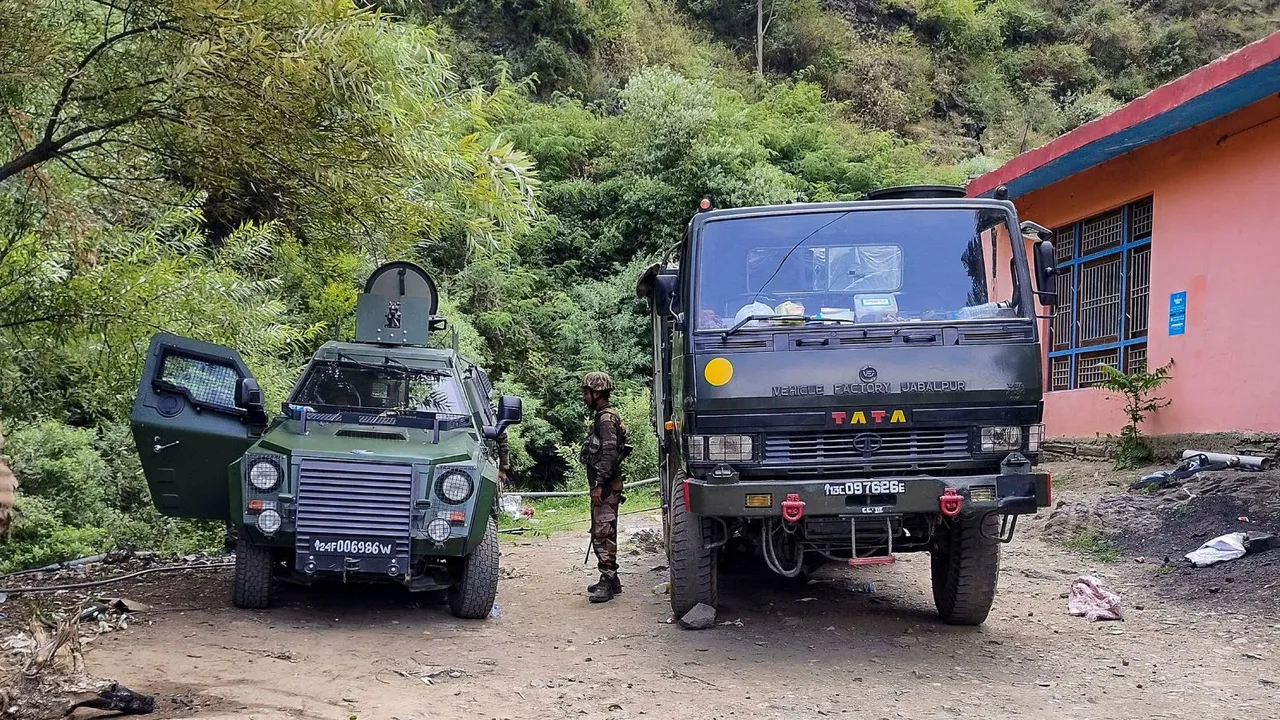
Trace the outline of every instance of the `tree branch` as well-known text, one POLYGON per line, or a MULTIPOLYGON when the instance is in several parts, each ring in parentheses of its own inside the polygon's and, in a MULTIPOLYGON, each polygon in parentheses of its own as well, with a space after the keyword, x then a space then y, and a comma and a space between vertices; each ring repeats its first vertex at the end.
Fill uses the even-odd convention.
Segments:
POLYGON ((116 43, 136 35, 163 29, 174 29, 172 25, 162 20, 149 24, 127 29, 106 38, 89 50, 78 64, 76 68, 65 80, 58 98, 51 111, 42 136, 42 142, 52 140, 60 120, 63 108, 71 98, 71 91, 82 73, 97 56, 116 43))

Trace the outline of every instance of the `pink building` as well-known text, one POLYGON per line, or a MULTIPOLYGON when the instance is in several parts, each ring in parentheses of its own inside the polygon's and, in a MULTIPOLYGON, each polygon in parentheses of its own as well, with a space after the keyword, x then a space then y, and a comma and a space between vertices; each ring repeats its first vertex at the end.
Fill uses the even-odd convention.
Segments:
POLYGON ((1172 379, 1161 391, 1173 403, 1148 419, 1143 432, 1158 434, 1241 432, 1280 433, 1280 31, 1166 85, 969 183, 970 196, 991 196, 1000 185, 1006 187, 1022 218, 1053 229, 1059 266, 1070 270, 1059 277, 1059 306, 1047 334, 1045 421, 1050 438, 1083 438, 1117 432, 1124 423, 1121 400, 1095 388, 1103 362, 1127 369, 1161 365, 1173 358, 1172 379))

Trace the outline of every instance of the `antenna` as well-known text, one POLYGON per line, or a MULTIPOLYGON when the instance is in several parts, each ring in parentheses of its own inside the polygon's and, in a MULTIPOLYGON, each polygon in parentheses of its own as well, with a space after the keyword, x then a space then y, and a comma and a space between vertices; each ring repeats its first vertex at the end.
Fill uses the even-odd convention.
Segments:
POLYGON ((459 334, 456 326, 452 331, 452 348, 455 356, 459 354, 459 334))

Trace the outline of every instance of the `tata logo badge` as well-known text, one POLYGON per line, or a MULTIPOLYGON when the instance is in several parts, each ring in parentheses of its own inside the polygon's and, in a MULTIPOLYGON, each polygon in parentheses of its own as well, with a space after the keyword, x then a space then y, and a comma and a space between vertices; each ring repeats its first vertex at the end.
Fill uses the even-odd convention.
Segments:
POLYGON ((882 448, 883 444, 883 440, 877 435, 870 433, 862 433, 852 437, 852 443, 854 448, 865 456, 869 456, 882 448))
POLYGON ((891 411, 883 410, 861 411, 848 412, 844 411, 831 411, 831 418, 835 425, 859 426, 889 424, 905 424, 907 421, 904 410, 899 409, 891 411))
POLYGON ((864 383, 873 383, 878 377, 878 372, 873 366, 865 366, 859 370, 859 378, 864 383))

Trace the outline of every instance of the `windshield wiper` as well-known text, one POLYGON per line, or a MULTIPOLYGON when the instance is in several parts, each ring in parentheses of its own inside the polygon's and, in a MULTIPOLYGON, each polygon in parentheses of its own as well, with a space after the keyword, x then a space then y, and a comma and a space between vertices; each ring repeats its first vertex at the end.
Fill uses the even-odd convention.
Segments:
POLYGON ((751 321, 762 320, 801 320, 807 323, 813 322, 822 323, 827 322, 857 324, 855 320, 847 318, 823 317, 804 315, 772 314, 768 315, 753 315, 744 318, 722 334, 722 341, 738 331, 751 321))
POLYGON ((339 361, 347 363, 362 368, 371 369, 378 369, 379 366, 359 361, 341 352, 337 352, 336 355, 339 361))

